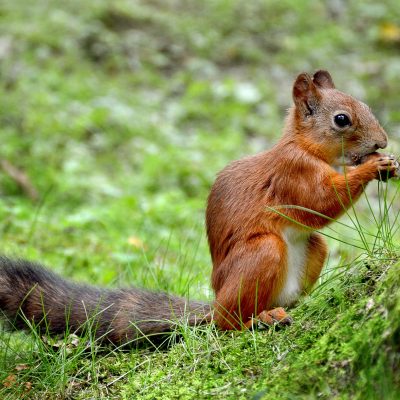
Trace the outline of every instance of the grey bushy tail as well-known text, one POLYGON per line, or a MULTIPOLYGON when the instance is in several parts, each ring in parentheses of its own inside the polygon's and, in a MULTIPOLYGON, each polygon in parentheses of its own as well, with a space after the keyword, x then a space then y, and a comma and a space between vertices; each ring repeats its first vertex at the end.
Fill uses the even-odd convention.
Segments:
POLYGON ((207 303, 195 302, 163 293, 156 293, 136 288, 109 290, 92 286, 73 283, 58 276, 38 264, 23 260, 14 260, 0 256, 0 311, 15 329, 26 329, 29 325, 33 325, 42 331, 52 334, 62 334, 68 331, 82 334, 89 328, 98 340, 121 344, 138 339, 170 332, 179 322, 195 325, 207 322, 211 319, 211 308, 207 303))

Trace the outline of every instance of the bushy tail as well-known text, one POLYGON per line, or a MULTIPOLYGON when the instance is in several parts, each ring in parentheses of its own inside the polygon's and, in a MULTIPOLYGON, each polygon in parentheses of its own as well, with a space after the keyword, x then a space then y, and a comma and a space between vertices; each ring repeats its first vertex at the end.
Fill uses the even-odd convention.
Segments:
POLYGON ((117 344, 129 342, 138 339, 171 331, 179 323, 185 321, 190 325, 196 325, 210 321, 211 317, 210 305, 199 302, 189 302, 184 299, 162 293, 154 293, 136 288, 108 290, 86 285, 76 284, 61 278, 38 264, 22 260, 13 260, 0 256, 0 311, 15 329, 26 329, 30 323, 42 331, 52 334, 62 334, 68 331, 81 334, 89 328, 97 339, 110 341, 117 344))

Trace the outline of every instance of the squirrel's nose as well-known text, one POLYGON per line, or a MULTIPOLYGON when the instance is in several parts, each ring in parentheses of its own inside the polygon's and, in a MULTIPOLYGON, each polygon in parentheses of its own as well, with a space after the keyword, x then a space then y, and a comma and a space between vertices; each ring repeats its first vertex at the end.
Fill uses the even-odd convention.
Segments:
POLYGON ((386 132, 381 128, 373 135, 375 140, 375 148, 376 150, 381 149, 383 149, 387 147, 388 138, 386 132))
POLYGON ((378 141, 375 143, 375 147, 376 151, 378 149, 383 149, 387 147, 387 140, 386 138, 383 140, 378 141))

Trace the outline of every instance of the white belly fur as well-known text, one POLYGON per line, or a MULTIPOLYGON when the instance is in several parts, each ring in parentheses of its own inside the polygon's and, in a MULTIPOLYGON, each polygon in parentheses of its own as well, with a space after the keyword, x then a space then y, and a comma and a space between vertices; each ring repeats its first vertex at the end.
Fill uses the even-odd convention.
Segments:
POLYGON ((283 232, 283 237, 286 243, 287 249, 287 273, 285 282, 281 291, 276 300, 276 305, 286 307, 294 303, 299 297, 301 293, 304 279, 308 241, 310 236, 310 232, 305 232, 295 228, 290 227, 285 229, 283 232))

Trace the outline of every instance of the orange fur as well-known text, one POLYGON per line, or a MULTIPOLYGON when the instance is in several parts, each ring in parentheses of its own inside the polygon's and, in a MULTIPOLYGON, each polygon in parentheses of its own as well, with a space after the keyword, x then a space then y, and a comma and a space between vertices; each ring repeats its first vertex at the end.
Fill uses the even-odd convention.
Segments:
POLYGON ((360 196, 368 182, 377 177, 380 170, 393 169, 392 161, 386 156, 373 152, 386 146, 387 136, 367 106, 355 99, 335 89, 330 75, 325 71, 318 71, 313 78, 306 74, 299 75, 293 86, 294 107, 289 111, 282 139, 270 150, 232 163, 220 172, 209 196, 206 219, 209 244, 213 263, 212 286, 216 294, 215 309, 215 320, 222 329, 240 328, 248 325, 251 318, 273 306, 290 305, 295 297, 311 288, 318 278, 327 254, 327 247, 321 237, 311 231, 322 228, 342 214, 360 196), (341 157, 360 157, 372 154, 365 163, 347 170, 346 176, 338 172, 332 166, 341 157), (343 128, 336 124, 334 118, 338 113, 345 114, 351 120, 351 125, 343 128), (327 217, 294 208, 284 207, 291 205, 310 209, 327 217))

